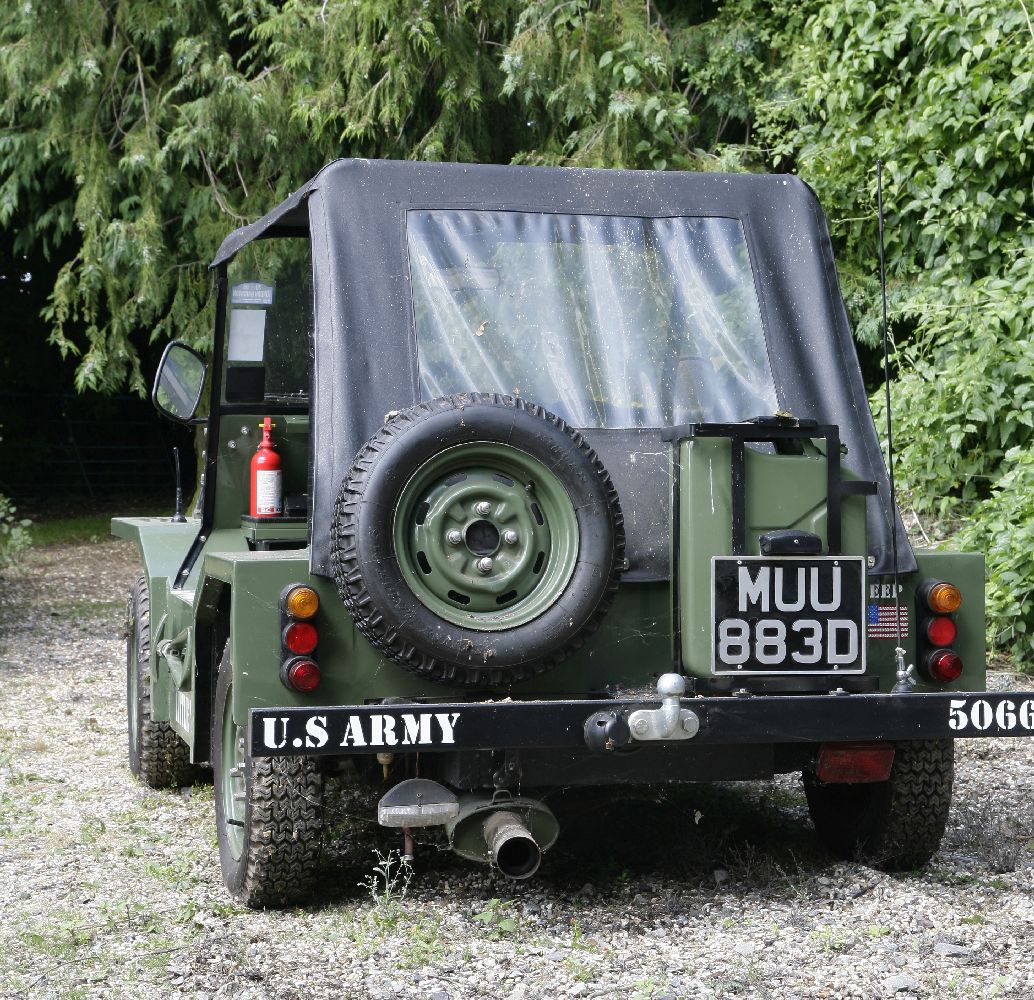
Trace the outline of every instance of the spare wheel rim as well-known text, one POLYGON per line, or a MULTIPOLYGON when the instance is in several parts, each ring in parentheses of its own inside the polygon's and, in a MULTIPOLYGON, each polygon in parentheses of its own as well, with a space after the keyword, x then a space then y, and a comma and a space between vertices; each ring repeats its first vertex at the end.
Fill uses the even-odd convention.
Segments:
POLYGON ((562 596, 574 572, 579 552, 579 529, 575 506, 559 478, 539 460, 514 446, 493 442, 478 442, 450 447, 427 460, 412 476, 400 494, 393 525, 394 551, 403 576, 418 601, 444 620, 478 631, 498 631, 521 626, 547 612, 562 596))

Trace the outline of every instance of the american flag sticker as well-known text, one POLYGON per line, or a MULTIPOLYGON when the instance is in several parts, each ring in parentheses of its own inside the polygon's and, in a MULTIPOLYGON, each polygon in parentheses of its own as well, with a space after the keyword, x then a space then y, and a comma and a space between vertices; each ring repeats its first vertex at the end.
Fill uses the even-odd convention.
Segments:
MULTIPOLYGON (((896 609, 894 604, 868 604, 867 611, 867 638, 872 639, 898 639, 898 627, 895 619, 896 609)), ((898 609, 901 637, 908 637, 908 608, 903 605, 898 609)))

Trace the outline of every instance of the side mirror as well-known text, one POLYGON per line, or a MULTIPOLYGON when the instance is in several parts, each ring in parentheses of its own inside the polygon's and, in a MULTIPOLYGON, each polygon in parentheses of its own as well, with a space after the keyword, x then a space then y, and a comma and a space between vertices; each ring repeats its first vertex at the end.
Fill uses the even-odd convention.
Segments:
POLYGON ((173 420, 183 423, 190 423, 194 417, 201 399, 207 368, 203 356, 182 342, 174 341, 167 345, 159 365, 152 395, 153 404, 159 412, 173 420))

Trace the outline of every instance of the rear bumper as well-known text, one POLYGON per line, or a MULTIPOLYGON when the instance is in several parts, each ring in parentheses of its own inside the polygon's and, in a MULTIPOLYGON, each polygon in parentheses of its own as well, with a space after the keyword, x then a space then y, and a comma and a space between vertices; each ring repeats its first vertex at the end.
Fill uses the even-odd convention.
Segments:
POLYGON ((785 744, 1034 735, 1034 693, 941 692, 936 693, 676 698, 679 724, 673 737, 660 736, 654 725, 647 740, 634 734, 638 712, 657 713, 662 700, 620 701, 600 700, 397 704, 253 709, 250 714, 250 745, 253 756, 320 755, 520 749, 590 749, 605 753, 640 746, 690 747, 696 745, 785 744))

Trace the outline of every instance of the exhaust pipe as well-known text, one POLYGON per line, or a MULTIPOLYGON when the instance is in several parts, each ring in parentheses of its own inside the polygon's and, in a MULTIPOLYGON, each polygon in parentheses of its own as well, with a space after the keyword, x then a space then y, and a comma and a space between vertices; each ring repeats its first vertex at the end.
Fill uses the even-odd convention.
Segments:
POLYGON ((500 810, 489 815, 483 826, 482 835, 491 855, 492 861, 504 875, 516 881, 531 877, 539 868, 543 852, 534 837, 516 813, 500 810))
POLYGON ((451 849, 460 856, 469 860, 495 866, 507 877, 517 880, 530 878, 539 869, 543 854, 553 846, 559 834, 559 824, 546 803, 533 798, 512 796, 503 790, 490 795, 472 793, 460 796, 458 813, 445 823, 451 849))

